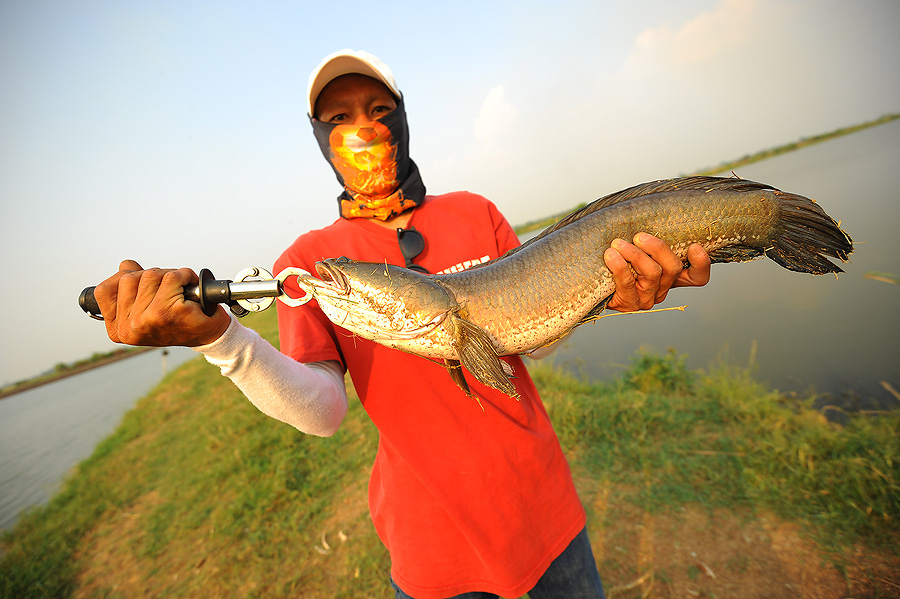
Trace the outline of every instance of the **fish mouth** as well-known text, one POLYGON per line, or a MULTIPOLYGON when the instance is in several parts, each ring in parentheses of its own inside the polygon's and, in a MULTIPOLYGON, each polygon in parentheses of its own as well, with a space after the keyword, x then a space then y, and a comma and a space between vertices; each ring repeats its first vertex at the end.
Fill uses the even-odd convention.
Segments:
MULTIPOLYGON (((335 260, 331 259, 327 259, 322 261, 316 262, 315 268, 323 282, 330 283, 341 293, 347 295, 350 290, 350 284, 348 279, 338 266, 335 265, 335 260)), ((346 258, 341 258, 341 259, 346 260, 346 258)))

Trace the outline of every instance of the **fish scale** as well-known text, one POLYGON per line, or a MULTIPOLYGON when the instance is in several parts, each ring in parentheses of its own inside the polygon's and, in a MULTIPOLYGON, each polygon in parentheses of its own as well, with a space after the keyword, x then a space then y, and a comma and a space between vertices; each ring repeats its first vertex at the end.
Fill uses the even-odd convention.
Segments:
POLYGON ((829 257, 845 261, 853 250, 852 239, 812 200, 759 183, 735 178, 692 177, 644 183, 600 199, 569 215, 523 245, 494 260, 457 273, 429 276, 391 265, 354 262, 346 259, 326 260, 316 264, 323 281, 332 282, 335 291, 316 298, 329 320, 363 337, 428 358, 445 360, 452 376, 464 391, 470 391, 458 365, 462 365, 477 379, 512 396, 518 395, 499 356, 525 353, 550 344, 583 323, 595 319, 615 292, 615 282, 602 257, 615 238, 631 239, 639 232, 649 232, 664 241, 683 262, 692 243, 699 243, 715 262, 747 261, 764 255, 789 270, 817 274, 843 271, 829 257), (394 312, 363 308, 368 306, 394 306, 394 312), (401 294, 405 302, 392 301, 401 294))
POLYGON ((436 277, 453 291, 459 302, 469 306, 468 317, 490 333, 502 354, 515 354, 535 349, 535 342, 544 345, 567 334, 595 307, 615 292, 612 276, 603 259, 603 252, 616 237, 630 240, 638 231, 647 230, 668 243, 678 257, 684 260, 691 243, 699 243, 709 252, 740 241, 736 231, 741 228, 746 231, 743 236, 758 241, 758 233, 748 223, 759 224, 756 228, 772 230, 773 210, 763 197, 760 202, 765 207, 756 218, 747 219, 751 206, 758 201, 735 193, 733 197, 709 196, 700 192, 659 193, 630 200, 627 205, 618 205, 593 213, 538 241, 515 263, 488 265, 445 278, 436 277), (518 307, 514 321, 500 317, 499 308, 505 305, 518 307), (686 204, 696 211, 690 218, 678 215, 686 204))

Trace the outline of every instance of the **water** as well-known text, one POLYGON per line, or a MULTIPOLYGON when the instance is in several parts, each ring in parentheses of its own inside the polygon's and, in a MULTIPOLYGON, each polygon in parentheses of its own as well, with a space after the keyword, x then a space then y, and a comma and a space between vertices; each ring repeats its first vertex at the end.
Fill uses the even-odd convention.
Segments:
MULTIPOLYGON (((886 271, 900 276, 900 122, 896 121, 739 169, 739 175, 817 199, 858 243, 852 260, 838 280, 831 276, 816 277, 788 272, 767 260, 714 267, 711 284, 700 290, 674 290, 662 307, 688 304, 687 311, 613 317, 582 327, 552 356, 554 361, 580 374, 601 378, 616 374, 641 346, 663 353, 670 346, 687 355, 690 368, 706 367, 724 351, 732 363, 748 363, 754 348, 759 377, 781 391, 805 391, 811 388, 850 400, 851 407, 894 407, 898 402, 881 384, 881 380, 900 390, 900 287, 863 278, 867 271, 886 271)), ((47 502, 71 468, 90 455, 97 443, 114 430, 125 413, 161 379, 161 352, 153 351, 0 400, 0 530, 10 528, 23 508, 47 502)), ((172 348, 167 359, 169 370, 197 354, 185 348, 172 348)))
POLYGON ((168 372, 198 354, 188 348, 168 348, 168 355, 163 359, 161 350, 151 351, 31 389, 0 400, 0 531, 12 527, 22 510, 31 506, 44 504, 56 492, 67 473, 82 460, 89 457, 96 445, 115 430, 125 413, 162 378, 164 360, 168 372))
POLYGON ((861 409, 898 407, 898 400, 882 385, 882 380, 900 391, 900 287, 864 278, 869 270, 900 274, 900 121, 882 125, 738 169, 740 176, 816 199, 848 232, 857 244, 843 275, 819 277, 786 271, 767 259, 748 263, 714 265, 710 284, 702 289, 674 290, 660 307, 688 305, 687 311, 610 317, 580 328, 554 356, 555 362, 577 373, 600 379, 616 375, 641 346, 661 354, 669 348, 688 355, 688 367, 704 369, 724 353, 731 364, 756 363, 759 378, 780 391, 829 393, 834 403, 861 409))

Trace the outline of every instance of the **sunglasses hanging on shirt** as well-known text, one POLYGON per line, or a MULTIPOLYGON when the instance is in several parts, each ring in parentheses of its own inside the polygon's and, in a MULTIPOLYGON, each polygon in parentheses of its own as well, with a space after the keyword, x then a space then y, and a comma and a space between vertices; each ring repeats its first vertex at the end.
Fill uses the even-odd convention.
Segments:
POLYGON ((405 267, 412 270, 426 274, 430 274, 428 270, 421 266, 413 263, 413 260, 423 252, 425 247, 425 240, 421 233, 416 230, 413 225, 407 229, 400 228, 396 228, 398 241, 402 256, 405 260, 405 267))

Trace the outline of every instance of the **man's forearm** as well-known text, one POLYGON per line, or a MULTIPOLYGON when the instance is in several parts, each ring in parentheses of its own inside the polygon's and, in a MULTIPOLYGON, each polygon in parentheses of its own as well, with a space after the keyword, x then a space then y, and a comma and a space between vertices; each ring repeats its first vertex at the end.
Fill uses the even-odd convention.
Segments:
POLYGON ((302 432, 322 436, 330 436, 336 431, 346 413, 348 405, 341 364, 336 361, 302 364, 283 354, 262 338, 256 332, 241 325, 233 317, 230 325, 221 337, 212 343, 194 348, 233 382, 258 409, 267 415, 295 427, 302 432))

